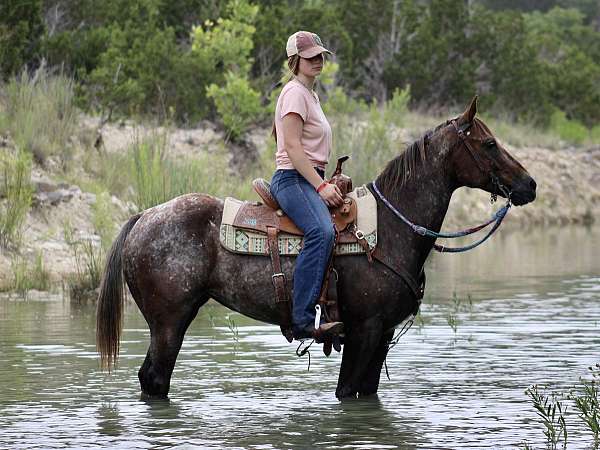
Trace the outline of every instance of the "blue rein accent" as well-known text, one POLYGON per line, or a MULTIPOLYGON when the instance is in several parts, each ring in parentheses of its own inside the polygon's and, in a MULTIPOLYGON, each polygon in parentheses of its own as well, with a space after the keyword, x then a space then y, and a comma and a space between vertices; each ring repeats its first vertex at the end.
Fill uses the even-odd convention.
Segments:
POLYGON ((392 205, 383 195, 379 190, 374 179, 371 184, 374 190, 379 197, 389 209, 416 233, 425 237, 430 237, 435 239, 440 238, 456 238, 466 236, 474 233, 482 229, 495 222, 494 226, 490 230, 483 238, 476 242, 467 246, 461 247, 447 247, 434 243, 434 249, 439 252, 443 252, 456 253, 471 250, 484 242, 497 230, 511 206, 510 195, 505 205, 494 214, 490 220, 478 226, 466 230, 450 233, 435 232, 424 227, 413 223, 392 205))

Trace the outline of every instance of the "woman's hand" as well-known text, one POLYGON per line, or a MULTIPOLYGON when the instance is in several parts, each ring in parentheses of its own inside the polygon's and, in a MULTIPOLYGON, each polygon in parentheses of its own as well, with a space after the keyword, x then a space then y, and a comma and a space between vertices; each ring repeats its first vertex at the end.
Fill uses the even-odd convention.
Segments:
POLYGON ((334 184, 330 184, 328 183, 318 192, 321 197, 329 207, 335 207, 343 205, 343 198, 341 192, 338 187, 334 184))

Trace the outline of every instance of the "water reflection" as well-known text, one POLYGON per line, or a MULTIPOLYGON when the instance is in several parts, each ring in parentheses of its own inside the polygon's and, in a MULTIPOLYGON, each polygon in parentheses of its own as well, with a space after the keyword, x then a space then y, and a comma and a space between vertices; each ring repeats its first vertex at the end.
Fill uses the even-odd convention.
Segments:
MULTIPOLYGON (((315 350, 310 372, 306 372, 306 361, 293 357, 294 345, 288 345, 275 328, 235 315, 240 342, 236 342, 225 318, 230 312, 213 303, 202 308, 187 335, 173 375, 170 401, 140 400, 137 372, 147 351, 149 330, 135 305, 127 304, 120 365, 111 376, 99 371, 94 342, 94 305, 72 305, 60 296, 0 299, 0 448, 35 448, 100 446, 138 448, 515 448, 525 440, 539 448, 545 437, 523 390, 533 383, 549 384, 558 392, 567 392, 599 357, 597 352, 600 315, 599 233, 581 229, 563 229, 542 234, 507 234, 468 255, 436 255, 429 263, 429 283, 423 310, 424 325, 414 327, 388 357, 391 380, 381 379, 380 397, 340 403, 333 397, 341 355, 326 358, 315 350), (454 313, 458 324, 455 332, 447 325, 454 291, 462 302, 454 313)), ((571 408, 568 417, 570 448, 585 448, 591 439, 571 408)))

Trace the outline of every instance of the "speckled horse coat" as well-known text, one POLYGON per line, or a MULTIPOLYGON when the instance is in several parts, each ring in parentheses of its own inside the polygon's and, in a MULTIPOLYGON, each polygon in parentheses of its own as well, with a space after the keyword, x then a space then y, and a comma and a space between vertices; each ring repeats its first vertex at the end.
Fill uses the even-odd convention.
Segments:
MULTIPOLYGON (((98 303, 97 343, 103 365, 109 368, 116 362, 121 330, 123 294, 122 273, 132 295, 150 327, 151 340, 145 361, 138 372, 142 393, 152 397, 166 397, 169 391, 170 379, 186 330, 201 306, 211 298, 231 309, 260 321, 277 324, 278 320, 269 257, 232 254, 219 245, 219 229, 223 206, 223 200, 205 194, 187 194, 147 210, 131 218, 122 229, 109 254, 98 303)), ((460 143, 455 129, 446 122, 428 133, 393 160, 377 178, 377 186, 394 205, 413 221, 436 231, 440 229, 453 191, 460 186, 478 187, 491 193, 495 188, 489 175, 493 172, 510 191, 513 203, 520 206, 535 199, 535 183, 524 168, 506 152, 483 123, 475 118, 476 98, 457 121, 460 126, 470 125, 470 141, 486 166, 483 172, 460 143)), ((377 261, 370 264, 364 256, 337 257, 336 266, 340 277, 339 292, 342 319, 346 327, 346 336, 336 395, 340 398, 374 394, 378 389, 380 374, 394 327, 415 310, 416 300, 405 282, 386 266, 377 261)), ((416 235, 382 204, 378 204, 378 245, 416 278, 432 248, 433 240, 416 235)), ((282 258, 283 269, 290 280, 293 272, 294 258, 282 258)))

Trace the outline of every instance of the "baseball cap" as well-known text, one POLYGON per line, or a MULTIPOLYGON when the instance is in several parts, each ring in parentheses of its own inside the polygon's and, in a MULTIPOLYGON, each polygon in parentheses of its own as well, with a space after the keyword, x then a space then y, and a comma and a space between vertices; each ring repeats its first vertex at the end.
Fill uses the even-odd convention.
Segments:
POLYGON ((317 34, 305 31, 298 31, 290 36, 287 42, 286 49, 288 57, 298 54, 301 58, 311 58, 324 52, 331 54, 332 52, 325 48, 320 38, 317 34))

